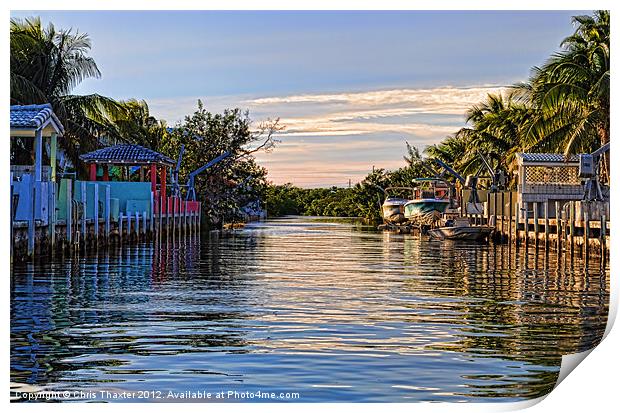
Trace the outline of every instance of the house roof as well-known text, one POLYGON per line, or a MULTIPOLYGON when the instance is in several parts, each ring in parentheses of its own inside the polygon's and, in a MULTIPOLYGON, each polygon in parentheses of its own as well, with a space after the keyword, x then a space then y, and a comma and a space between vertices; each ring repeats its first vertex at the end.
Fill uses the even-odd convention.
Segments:
POLYGON ((81 155, 79 158, 86 162, 93 163, 124 164, 138 165, 139 164, 147 164, 174 165, 175 162, 170 158, 160 153, 136 144, 120 144, 100 149, 81 155))
POLYGON ((552 153, 517 153, 516 155, 518 164, 529 163, 559 163, 563 164, 570 163, 578 163, 579 159, 578 155, 571 155, 570 157, 566 158, 564 154, 552 153))
POLYGON ((53 111, 51 104, 41 104, 37 105, 10 105, 10 129, 35 130, 42 129, 48 125, 51 124, 59 135, 64 134, 64 127, 53 111))

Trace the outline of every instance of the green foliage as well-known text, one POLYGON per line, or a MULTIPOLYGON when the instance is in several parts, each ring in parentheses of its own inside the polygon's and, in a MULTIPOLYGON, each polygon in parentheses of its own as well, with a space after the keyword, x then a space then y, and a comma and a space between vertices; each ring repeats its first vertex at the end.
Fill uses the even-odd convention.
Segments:
MULTIPOLYGON (((394 171, 387 171, 383 169, 377 169, 370 173, 359 183, 350 188, 323 188, 301 189, 290 184, 280 185, 269 184, 265 193, 265 204, 269 216, 297 215, 351 217, 359 217, 375 221, 381 219, 380 211, 385 195, 383 190, 388 187, 410 186, 414 178, 429 176, 416 162, 394 171)), ((409 156, 417 154, 417 150, 408 145, 409 156)))
POLYGON ((39 18, 21 20, 12 18, 10 28, 10 82, 11 104, 32 104, 51 103, 55 112, 65 127, 65 135, 61 143, 75 165, 79 164, 79 154, 97 148, 101 143, 100 138, 106 136, 120 139, 114 124, 114 119, 122 118, 125 114, 124 108, 112 99, 96 94, 82 96, 70 94, 73 88, 85 79, 100 77, 100 72, 94 60, 88 54, 92 45, 88 35, 70 30, 57 30, 51 23, 44 29, 39 18))
MULTIPOLYGON (((518 152, 560 152, 566 155, 591 152, 609 141, 610 107, 609 82, 610 78, 609 53, 609 11, 596 11, 593 16, 577 16, 572 20, 576 26, 575 33, 562 41, 563 50, 555 54, 541 67, 535 67, 529 82, 515 85, 510 92, 503 94, 489 94, 483 102, 470 108, 466 115, 468 126, 447 137, 441 143, 428 147, 425 151, 428 156, 439 158, 450 165, 461 174, 474 174, 482 165, 477 153, 481 152, 491 161, 492 167, 510 171, 514 166, 514 155, 518 152)), ((604 172, 609 170, 608 158, 604 157, 604 172)))
POLYGON ((185 146, 179 177, 180 183, 185 183, 191 173, 225 152, 230 152, 230 156, 197 176, 195 180, 195 188, 199 199, 205 201, 203 210, 214 225, 218 225, 225 221, 233 221, 239 218, 239 208, 262 196, 266 189, 266 169, 257 164, 252 154, 259 150, 270 150, 276 143, 272 135, 279 129, 277 120, 261 124, 255 132, 251 130, 252 123, 247 112, 236 109, 226 110, 222 113, 215 114, 206 110, 199 100, 196 112, 187 116, 169 132, 165 133, 158 149, 173 159, 177 159, 181 145, 185 146))

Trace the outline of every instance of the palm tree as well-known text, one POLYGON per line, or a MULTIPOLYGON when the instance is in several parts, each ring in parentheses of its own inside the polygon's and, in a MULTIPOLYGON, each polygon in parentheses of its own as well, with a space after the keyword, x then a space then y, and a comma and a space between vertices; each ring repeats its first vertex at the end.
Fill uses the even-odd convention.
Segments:
MULTIPOLYGON (((593 16, 577 16, 572 19, 577 31, 562 42, 563 50, 555 54, 540 68, 535 68, 528 84, 517 85, 522 95, 537 110, 529 125, 529 129, 524 136, 528 147, 534 150, 560 151, 567 155, 583 152, 591 152, 599 146, 609 142, 610 114, 610 28, 608 11, 596 11, 593 16)), ((608 170, 608 162, 604 169, 608 170)))
POLYGON ((128 140, 134 143, 159 151, 162 149, 162 144, 168 133, 165 121, 157 119, 151 115, 147 102, 143 100, 130 99, 126 101, 120 101, 119 103, 124 109, 123 117, 114 120, 118 136, 122 136, 124 140, 128 140))
POLYGON ((101 74, 94 60, 87 55, 92 45, 87 34, 75 32, 71 30, 57 30, 51 23, 44 29, 39 18, 21 20, 12 18, 10 28, 10 83, 12 104, 30 104, 51 103, 56 113, 65 127, 63 146, 74 165, 78 164, 80 151, 93 149, 99 146, 103 138, 110 137, 120 138, 112 120, 124 118, 124 108, 112 99, 96 94, 82 96, 70 94, 73 88, 87 78, 99 78, 101 74))
POLYGON ((478 152, 491 159, 495 166, 505 170, 510 169, 516 152, 522 149, 522 126, 531 115, 531 111, 526 104, 518 102, 514 93, 505 94, 489 94, 485 101, 471 107, 466 114, 466 121, 470 126, 461 129, 438 144, 427 147, 425 153, 430 156, 438 158, 450 165, 463 174, 473 174, 483 165, 478 152))

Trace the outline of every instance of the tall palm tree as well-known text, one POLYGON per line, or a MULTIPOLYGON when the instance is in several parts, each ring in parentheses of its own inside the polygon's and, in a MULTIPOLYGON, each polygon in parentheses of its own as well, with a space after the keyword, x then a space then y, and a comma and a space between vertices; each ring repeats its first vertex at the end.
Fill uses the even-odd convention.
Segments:
POLYGON ((122 136, 124 140, 128 140, 132 142, 158 151, 162 149, 162 144, 168 133, 165 121, 157 119, 151 115, 147 102, 143 100, 130 99, 126 101, 120 101, 119 104, 123 107, 124 111, 120 119, 114 119, 114 123, 116 127, 118 136, 122 136))
POLYGON ((97 94, 85 95, 72 95, 71 91, 86 78, 99 78, 101 74, 94 60, 88 54, 92 44, 87 34, 71 30, 57 30, 51 23, 44 29, 39 18, 24 19, 12 19, 10 27, 10 83, 12 104, 30 104, 51 103, 56 113, 65 127, 64 148, 75 165, 79 163, 79 155, 81 151, 93 149, 100 145, 102 139, 107 136, 120 138, 112 120, 124 118, 124 108, 112 99, 97 94))
POLYGON ((515 153, 522 149, 522 126, 531 115, 531 111, 527 105, 517 101, 514 93, 506 94, 489 94, 484 101, 471 107, 466 113, 466 121, 470 126, 462 128, 454 134, 449 136, 437 145, 430 146, 424 151, 427 155, 438 158, 452 166, 463 174, 474 174, 482 165, 482 161, 478 155, 480 153, 491 160, 494 165, 505 170, 510 170, 515 153))
POLYGON ((522 94, 536 109, 536 114, 531 120, 528 131, 524 137, 528 146, 534 150, 544 150, 561 151, 566 155, 583 152, 591 152, 599 146, 609 142, 610 112, 610 28, 608 11, 596 11, 593 16, 577 16, 572 19, 576 27, 575 33, 564 40, 561 45, 563 50, 555 54, 541 67, 534 68, 529 83, 518 85, 522 94))

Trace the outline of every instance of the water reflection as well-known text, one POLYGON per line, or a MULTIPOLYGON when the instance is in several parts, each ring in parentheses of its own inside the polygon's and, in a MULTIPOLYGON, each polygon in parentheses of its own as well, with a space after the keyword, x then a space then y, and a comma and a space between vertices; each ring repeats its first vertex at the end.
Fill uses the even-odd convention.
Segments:
POLYGON ((286 219, 251 226, 235 234, 127 248, 115 253, 41 262, 13 267, 11 290, 11 381, 67 388, 179 391, 183 390, 300 391, 302 401, 464 401, 517 400, 542 395, 554 386, 562 354, 586 350, 598 343, 606 327, 609 271, 593 258, 586 269, 580 259, 504 246, 428 241, 415 236, 380 233, 349 223, 286 219))

